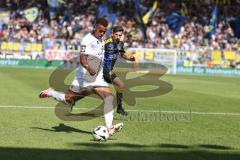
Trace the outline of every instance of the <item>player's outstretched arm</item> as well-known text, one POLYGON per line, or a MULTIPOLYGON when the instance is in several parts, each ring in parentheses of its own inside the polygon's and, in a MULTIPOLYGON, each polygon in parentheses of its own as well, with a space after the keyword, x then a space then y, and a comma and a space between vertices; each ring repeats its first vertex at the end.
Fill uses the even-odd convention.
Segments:
POLYGON ((132 55, 128 55, 125 53, 121 55, 121 57, 127 60, 134 62, 135 61, 135 57, 132 55))
POLYGON ((80 62, 83 67, 91 74, 89 75, 93 75, 92 76, 96 74, 96 72, 93 68, 89 66, 88 61, 87 62, 88 55, 86 55, 82 54, 81 56, 80 54, 80 62))

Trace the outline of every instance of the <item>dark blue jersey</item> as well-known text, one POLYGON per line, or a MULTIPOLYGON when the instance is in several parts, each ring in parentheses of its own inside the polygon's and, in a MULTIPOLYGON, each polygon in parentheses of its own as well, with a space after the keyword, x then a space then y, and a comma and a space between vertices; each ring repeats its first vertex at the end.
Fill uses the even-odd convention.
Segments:
POLYGON ((104 71, 108 71, 108 72, 112 70, 115 64, 115 63, 118 58, 120 54, 124 54, 125 53, 124 48, 124 43, 121 41, 115 42, 111 39, 113 38, 110 38, 106 40, 105 46, 105 50, 103 64, 103 69, 104 71))

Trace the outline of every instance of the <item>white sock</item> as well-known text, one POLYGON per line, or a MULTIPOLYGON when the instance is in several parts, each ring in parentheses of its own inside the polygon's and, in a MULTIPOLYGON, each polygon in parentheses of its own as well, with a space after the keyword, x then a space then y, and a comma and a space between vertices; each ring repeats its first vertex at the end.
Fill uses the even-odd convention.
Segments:
POLYGON ((107 97, 104 99, 104 112, 105 124, 107 128, 113 127, 112 126, 113 116, 113 111, 114 113, 113 108, 113 97, 112 95, 107 97))
POLYGON ((52 90, 54 91, 49 91, 49 95, 55 99, 56 100, 60 102, 66 103, 65 98, 65 94, 61 92, 56 91, 52 90))

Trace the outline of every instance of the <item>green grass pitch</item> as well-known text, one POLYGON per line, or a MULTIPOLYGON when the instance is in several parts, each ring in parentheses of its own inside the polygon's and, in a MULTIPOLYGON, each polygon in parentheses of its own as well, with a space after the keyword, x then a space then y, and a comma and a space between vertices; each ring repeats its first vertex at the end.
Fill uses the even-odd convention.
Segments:
MULTIPOLYGON (((178 75, 164 75, 161 79, 170 83, 173 85, 173 90, 167 94, 156 97, 148 98, 138 98, 135 106, 129 106, 124 102, 124 106, 130 113, 129 118, 124 119, 115 114, 114 123, 123 121, 124 125, 123 130, 115 135, 105 142, 96 142, 92 140, 91 130, 96 126, 104 123, 102 117, 88 121, 75 121, 73 122, 63 121, 57 118, 54 112, 54 108, 57 103, 52 99, 39 99, 38 95, 41 90, 49 87, 48 80, 53 69, 5 68, 0 68, 0 160, 38 160, 42 159, 53 160, 59 159, 63 160, 84 159, 102 159, 106 160, 119 159, 140 160, 138 159, 189 160, 240 160, 240 81, 239 77, 221 77, 178 75), (139 119, 138 115, 147 117, 139 119)), ((77 103, 74 112, 82 111, 90 107, 94 107, 102 102, 92 98, 87 98, 77 103)), ((141 86, 140 90, 148 90, 150 86, 141 86)), ((69 76, 65 83, 70 82, 72 77, 69 76)))

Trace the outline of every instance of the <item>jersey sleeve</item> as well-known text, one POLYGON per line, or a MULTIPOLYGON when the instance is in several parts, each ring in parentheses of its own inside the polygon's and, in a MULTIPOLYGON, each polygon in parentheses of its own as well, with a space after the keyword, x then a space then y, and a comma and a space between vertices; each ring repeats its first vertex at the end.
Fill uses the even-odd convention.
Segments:
POLYGON ((120 41, 118 45, 118 49, 120 53, 120 54, 124 54, 125 53, 124 44, 122 41, 121 42, 120 41))
POLYGON ((81 54, 88 55, 92 55, 93 54, 92 51, 93 53, 91 46, 91 41, 86 37, 84 37, 81 43, 81 54))

